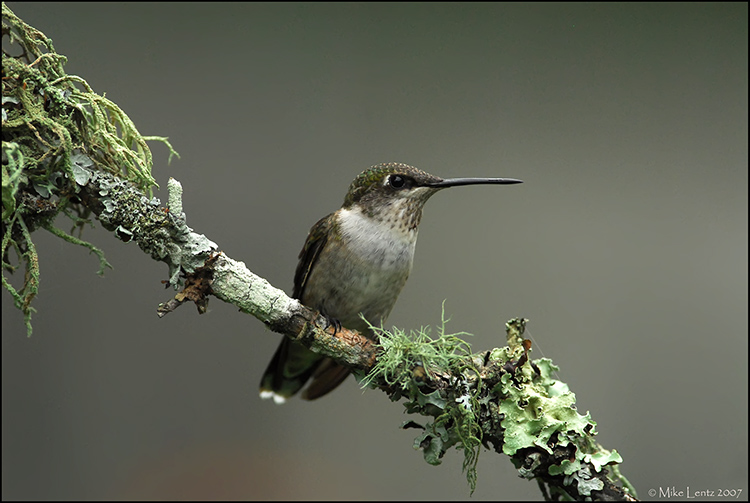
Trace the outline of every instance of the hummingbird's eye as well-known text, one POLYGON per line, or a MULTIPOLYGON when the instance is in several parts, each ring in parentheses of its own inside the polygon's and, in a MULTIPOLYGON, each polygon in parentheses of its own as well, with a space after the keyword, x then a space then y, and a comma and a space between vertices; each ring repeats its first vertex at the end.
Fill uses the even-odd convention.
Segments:
POLYGON ((398 189, 405 187, 407 185, 407 181, 405 177, 401 175, 391 175, 388 179, 388 184, 392 187, 398 189))

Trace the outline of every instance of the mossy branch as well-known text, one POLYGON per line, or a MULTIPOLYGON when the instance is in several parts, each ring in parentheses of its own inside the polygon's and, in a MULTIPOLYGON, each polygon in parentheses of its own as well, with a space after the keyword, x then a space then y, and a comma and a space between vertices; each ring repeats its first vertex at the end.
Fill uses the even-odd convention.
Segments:
POLYGON ((56 53, 51 40, 42 33, 23 22, 2 2, 3 67, 2 86, 2 237, 2 283, 24 315, 27 333, 31 335, 31 300, 37 295, 40 278, 39 261, 30 235, 38 228, 44 228, 63 240, 88 248, 99 257, 101 275, 105 267, 111 267, 97 247, 58 228, 53 223, 59 213, 71 219, 73 229, 87 222, 92 209, 81 200, 82 187, 92 178, 91 169, 95 166, 97 172, 110 175, 113 180, 132 182, 140 192, 150 194, 155 181, 151 174, 152 155, 145 141, 156 140, 165 143, 170 151, 170 158, 176 154, 166 138, 142 136, 128 117, 115 103, 95 93, 84 79, 64 72, 65 57, 56 53), (26 272, 22 286, 15 288, 5 273, 14 271, 22 263, 26 272), (10 256, 11 249, 16 251, 17 263, 10 256))
POLYGON ((278 332, 351 368, 365 385, 381 389, 394 401, 403 399, 407 412, 429 418, 423 425, 410 420, 402 427, 420 429, 414 445, 423 451, 426 462, 437 465, 452 446, 464 451, 464 467, 472 491, 476 484, 476 469, 481 445, 509 456, 522 477, 538 480, 546 498, 632 500, 635 493, 617 468, 621 460, 617 452, 603 449, 594 441, 595 421, 575 411, 575 397, 564 384, 551 377, 556 367, 548 359, 529 361, 529 346, 523 337, 525 319, 511 320, 506 326, 508 346, 473 354, 462 333, 446 333, 444 313, 434 340, 426 328, 408 336, 402 331, 373 327, 379 338, 378 345, 357 332, 328 326, 326 318, 299 303, 218 250, 218 245, 186 226, 179 183, 170 178, 168 209, 150 194, 155 182, 151 174, 152 158, 146 140, 163 140, 175 155, 166 138, 144 137, 116 104, 94 92, 83 78, 64 74, 65 57, 55 53, 51 40, 16 17, 3 2, 3 36, 21 49, 15 57, 3 50, 2 282, 22 312, 30 334, 31 303, 40 282, 39 256, 30 236, 40 227, 71 243, 86 247, 100 258, 100 272, 108 265, 100 249, 52 225, 55 218, 63 213, 79 231, 93 214, 104 227, 125 242, 133 241, 152 258, 169 266, 169 284, 181 291, 157 310, 161 317, 190 299, 203 313, 210 295, 233 304, 278 332), (17 269, 9 257, 13 249, 25 270, 23 287, 15 289, 4 275, 17 269))

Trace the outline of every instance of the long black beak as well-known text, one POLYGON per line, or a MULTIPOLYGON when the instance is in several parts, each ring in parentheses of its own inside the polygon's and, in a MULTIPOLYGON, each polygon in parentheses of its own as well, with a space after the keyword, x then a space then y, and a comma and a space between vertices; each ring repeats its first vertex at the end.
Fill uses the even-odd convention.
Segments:
POLYGON ((440 181, 426 184, 427 187, 442 188, 465 185, 490 184, 501 184, 506 185, 524 183, 520 180, 511 178, 451 178, 449 179, 444 179, 440 181))

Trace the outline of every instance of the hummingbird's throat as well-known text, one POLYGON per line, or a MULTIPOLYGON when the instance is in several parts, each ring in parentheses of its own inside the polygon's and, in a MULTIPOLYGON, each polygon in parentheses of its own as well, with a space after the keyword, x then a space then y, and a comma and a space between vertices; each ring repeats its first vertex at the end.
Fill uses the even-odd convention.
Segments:
POLYGON ((396 195, 391 194, 387 197, 383 197, 377 193, 368 194, 350 209, 357 209, 363 214, 379 224, 392 229, 397 232, 406 233, 412 233, 416 231, 421 221, 423 207, 429 198, 440 189, 425 187, 414 187, 407 193, 396 195))
POLYGON ((416 232, 421 221, 423 205, 425 201, 408 198, 390 199, 379 206, 367 208, 370 210, 364 213, 375 222, 383 227, 392 229, 395 232, 406 234, 416 232))
POLYGON ((392 208, 391 212, 372 214, 367 214, 360 208, 356 206, 351 209, 342 209, 337 212, 337 217, 340 236, 353 253, 368 260, 376 262, 387 268, 393 267, 397 262, 411 263, 418 233, 418 221, 421 208, 416 213, 405 208, 392 208), (417 218, 417 223, 410 223, 410 218, 417 218))

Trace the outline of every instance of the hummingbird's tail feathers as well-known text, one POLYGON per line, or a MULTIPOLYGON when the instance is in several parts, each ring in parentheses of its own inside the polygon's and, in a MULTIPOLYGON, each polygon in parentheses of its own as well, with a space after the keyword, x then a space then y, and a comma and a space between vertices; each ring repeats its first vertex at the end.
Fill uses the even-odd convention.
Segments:
POLYGON ((308 400, 314 400, 332 391, 344 381, 350 373, 349 369, 336 363, 335 361, 329 358, 324 358, 317 367, 312 377, 312 381, 302 394, 302 398, 308 400))
POLYGON ((338 364, 333 360, 313 352, 287 338, 283 338, 263 375, 260 385, 260 398, 265 399, 273 399, 275 403, 280 404, 299 392, 307 382, 312 381, 302 394, 302 398, 309 400, 314 400, 330 392, 343 382, 350 373, 349 369, 338 364))
POLYGON ((283 338, 267 367, 262 377, 260 385, 260 398, 265 399, 273 398, 276 403, 280 404, 297 393, 311 377, 323 357, 298 344, 293 343, 290 339, 283 338))
POLYGON ((333 360, 315 353, 301 345, 295 343, 285 337, 281 342, 263 375, 260 386, 260 399, 273 399, 275 403, 281 404, 301 390, 310 379, 310 384, 302 394, 302 398, 308 400, 314 400, 330 392, 343 382, 350 373, 349 369, 338 364, 333 360))
POLYGON ((261 399, 273 399, 276 404, 282 404, 286 402, 287 398, 274 392, 275 391, 265 390, 261 389, 259 394, 261 399))

